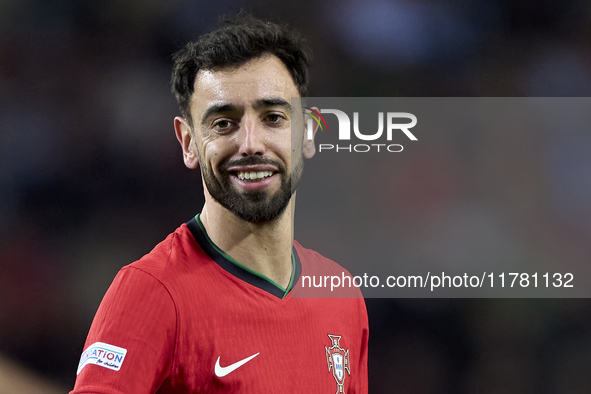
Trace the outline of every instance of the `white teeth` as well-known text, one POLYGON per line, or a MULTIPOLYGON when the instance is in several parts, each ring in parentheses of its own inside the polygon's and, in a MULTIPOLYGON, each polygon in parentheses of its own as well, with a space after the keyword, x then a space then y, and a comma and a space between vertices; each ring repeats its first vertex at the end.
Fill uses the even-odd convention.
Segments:
POLYGON ((241 171, 237 173, 238 178, 242 180, 249 180, 262 179, 273 175, 273 171, 263 171, 253 172, 255 171, 247 172, 241 171))

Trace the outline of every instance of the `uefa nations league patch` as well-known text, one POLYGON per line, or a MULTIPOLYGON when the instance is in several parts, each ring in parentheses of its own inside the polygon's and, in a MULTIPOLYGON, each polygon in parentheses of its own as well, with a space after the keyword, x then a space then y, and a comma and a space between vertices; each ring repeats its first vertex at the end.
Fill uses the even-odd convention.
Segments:
POLYGON ((77 376, 87 364, 93 364, 117 371, 119 371, 124 360, 127 350, 119 347, 100 342, 96 342, 88 347, 83 353, 80 360, 77 372, 77 376))

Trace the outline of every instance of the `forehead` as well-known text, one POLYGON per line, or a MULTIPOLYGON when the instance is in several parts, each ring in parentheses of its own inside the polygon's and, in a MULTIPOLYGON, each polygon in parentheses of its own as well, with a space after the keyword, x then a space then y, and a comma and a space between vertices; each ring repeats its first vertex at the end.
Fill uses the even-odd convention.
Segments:
POLYGON ((247 106, 261 98, 280 97, 290 103, 291 97, 299 97, 299 92, 287 68, 280 59, 273 55, 265 55, 237 66, 229 67, 216 70, 200 70, 197 74, 194 84, 194 92, 191 102, 191 110, 199 113, 209 106, 215 104, 231 104, 243 106, 247 106))

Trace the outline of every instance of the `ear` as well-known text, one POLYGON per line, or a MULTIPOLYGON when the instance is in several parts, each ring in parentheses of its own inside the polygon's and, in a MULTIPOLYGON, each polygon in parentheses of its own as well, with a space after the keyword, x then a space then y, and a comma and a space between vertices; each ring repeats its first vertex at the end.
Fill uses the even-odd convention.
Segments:
POLYGON ((184 163, 188 168, 193 169, 197 168, 199 161, 196 144, 194 140, 194 135, 187 121, 183 118, 178 116, 174 118, 174 126, 177 139, 182 147, 184 163))
MULTIPOLYGON (((319 125, 314 118, 307 114, 304 117, 304 138, 302 146, 302 153, 304 158, 308 159, 312 158, 315 154, 316 150, 314 141, 316 133, 318 129, 319 125), (311 130, 308 129, 308 125, 310 122, 312 126, 311 130)), ((320 110, 316 107, 312 107, 311 110, 318 112, 320 110)))

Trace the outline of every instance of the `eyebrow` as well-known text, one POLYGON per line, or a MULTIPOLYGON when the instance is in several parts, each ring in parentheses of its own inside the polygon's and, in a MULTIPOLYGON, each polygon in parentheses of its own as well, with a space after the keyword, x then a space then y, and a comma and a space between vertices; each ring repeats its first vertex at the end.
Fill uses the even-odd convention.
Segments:
MULTIPOLYGON (((288 111, 291 111, 291 104, 285 100, 281 98, 277 97, 278 98, 264 98, 256 100, 256 101, 253 107, 256 109, 259 109, 267 107, 272 107, 276 106, 281 107, 288 111)), ((238 110, 238 107, 232 104, 214 104, 207 109, 204 113, 202 117, 202 123, 205 123, 208 118, 213 114, 223 112, 227 112, 234 111, 238 110)))
POLYGON ((238 110, 236 106, 232 104, 215 104, 211 106, 205 111, 205 112, 202 117, 202 124, 206 122, 206 121, 212 114, 222 112, 226 112, 238 110))
POLYGON ((265 99, 260 99, 255 102, 254 108, 257 109, 264 107, 278 106, 283 108, 289 111, 291 111, 291 104, 285 100, 281 98, 263 98, 265 99))

